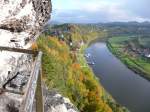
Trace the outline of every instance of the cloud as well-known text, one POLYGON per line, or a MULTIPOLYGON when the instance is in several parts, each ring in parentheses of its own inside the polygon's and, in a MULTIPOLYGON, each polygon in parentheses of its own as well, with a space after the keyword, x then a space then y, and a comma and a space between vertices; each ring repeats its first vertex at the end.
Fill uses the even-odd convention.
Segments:
POLYGON ((150 19, 150 8, 149 3, 150 5, 150 0, 126 0, 126 4, 125 2, 124 7, 126 6, 126 10, 130 11, 131 12, 137 16, 141 16, 139 17, 150 19))
MULTIPOLYGON (((67 2, 67 4, 62 4, 62 6, 60 7, 55 7, 55 10, 53 14, 52 19, 56 21, 66 22, 85 23, 90 23, 103 22, 122 21, 145 21, 150 20, 150 16, 149 11, 150 9, 148 5, 146 6, 147 3, 146 0, 142 0, 146 2, 138 2, 134 0, 132 0, 132 2, 128 0, 121 0, 123 1, 117 0, 88 0, 90 1, 84 0, 61 0, 67 2), (141 6, 140 10, 139 7, 134 7, 130 4, 134 2, 136 6, 141 6), (146 8, 146 12, 145 10, 146 8)), ((56 1, 58 0, 54 0, 56 1)))

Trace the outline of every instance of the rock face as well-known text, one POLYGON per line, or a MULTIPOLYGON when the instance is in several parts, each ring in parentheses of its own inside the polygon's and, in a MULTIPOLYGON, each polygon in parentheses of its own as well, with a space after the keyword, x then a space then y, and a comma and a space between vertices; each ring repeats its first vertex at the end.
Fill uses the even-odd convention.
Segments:
MULTIPOLYGON (((44 26, 49 19, 52 6, 51 5, 51 0, 0 0, 0 46, 28 49, 31 45, 34 40, 38 37, 44 26)), ((4 86, 5 85, 5 88, 9 90, 21 91, 24 90, 29 79, 32 67, 33 60, 31 55, 27 54, 19 53, 4 51, 0 51, 0 88, 4 86), (7 83, 7 85, 4 84, 15 75, 15 78, 7 83)), ((45 87, 44 94, 45 108, 45 112, 78 112, 78 111, 69 100, 70 99, 65 98, 56 92, 52 91, 50 92, 45 87)), ((0 93, 0 112, 19 112, 19 108, 22 101, 22 96, 11 93, 0 93)))
MULTIPOLYGON (((51 5, 51 1, 49 0, 0 0, 0 46, 5 46, 18 48, 22 48, 26 49, 30 47, 32 42, 35 40, 41 31, 43 27, 49 19, 52 6, 51 5)), ((21 63, 25 62, 24 55, 22 59, 22 55, 24 54, 18 53, 19 54, 16 53, 3 51, 1 52, 0 53, 0 79, 0 87, 10 78, 16 74, 14 73, 13 73, 16 69, 17 66, 20 66, 19 63, 21 63), (24 60, 21 62, 19 61, 24 60)))
POLYGON ((45 112, 79 112, 77 108, 71 103, 69 99, 64 97, 60 94, 55 91, 48 91, 46 88, 44 91, 44 95, 45 99, 44 97, 45 101, 45 112))
MULTIPOLYGON (((47 21, 50 19, 50 15, 52 7, 51 4, 51 0, 0 0, 0 46, 19 48, 27 49, 31 47, 32 43, 39 35, 47 21)), ((33 61, 32 56, 28 54, 19 53, 4 51, 0 51, 0 88, 4 87, 10 90, 14 90, 19 91, 24 89, 29 79, 33 61), (11 78, 15 76, 15 78, 5 85, 7 81, 11 78)), ((0 112, 18 112, 18 108, 20 104, 22 97, 22 96, 10 93, 3 93, 1 94, 0 95, 0 112)))

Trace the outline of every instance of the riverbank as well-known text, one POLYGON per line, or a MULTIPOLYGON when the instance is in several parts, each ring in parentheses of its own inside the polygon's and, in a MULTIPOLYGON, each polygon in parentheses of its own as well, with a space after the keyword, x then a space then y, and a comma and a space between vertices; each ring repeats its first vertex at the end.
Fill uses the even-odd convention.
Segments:
POLYGON ((57 27, 60 31, 61 30, 64 37, 63 39, 58 36, 52 36, 48 35, 42 36, 39 39, 37 43, 38 45, 38 49, 42 50, 44 54, 43 55, 42 67, 43 71, 43 79, 46 84, 50 90, 54 90, 59 92, 60 93, 64 96, 69 98, 74 105, 82 112, 129 112, 125 108, 115 102, 108 94, 104 89, 100 83, 98 79, 94 74, 93 72, 87 64, 86 60, 85 60, 83 52, 86 47, 88 42, 94 39, 99 33, 89 30, 89 31, 82 27, 66 25, 63 28, 70 27, 66 29, 69 29, 71 26, 71 30, 67 31, 67 33, 63 30, 61 26, 57 27), (86 41, 84 45, 79 47, 83 40, 87 40, 86 41), (84 34, 80 31, 82 30, 85 32, 84 34))
POLYGON ((123 43, 123 42, 128 40, 129 38, 124 37, 121 39, 119 40, 118 38, 118 42, 114 42, 117 40, 117 36, 115 39, 115 37, 110 39, 107 42, 107 46, 111 52, 123 62, 126 66, 137 74, 138 74, 143 77, 147 79, 148 80, 150 80, 150 63, 142 58, 137 56, 130 55, 127 51, 124 44, 123 43))
POLYGON ((150 99, 147 98, 150 96, 150 84, 148 80, 146 80, 138 75, 136 75, 133 71, 129 69, 117 58, 112 54, 106 45, 106 43, 104 42, 96 42, 86 49, 86 53, 90 53, 91 55, 91 59, 89 60, 94 60, 95 64, 94 66, 91 66, 96 76, 100 78, 100 81, 104 88, 112 95, 115 100, 126 107, 132 112, 150 112, 149 103, 150 105, 150 99))
MULTIPOLYGON (((130 112, 127 108, 122 106, 115 101, 115 99, 110 95, 112 94, 107 93, 109 92, 105 90, 101 84, 100 80, 94 73, 91 67, 87 64, 87 60, 82 56, 80 54, 78 58, 81 58, 78 60, 83 60, 81 61, 80 61, 82 66, 85 67, 91 71, 92 71, 92 72, 91 76, 92 74, 95 78, 95 80, 97 80, 99 84, 100 87, 101 85, 102 91, 102 97, 105 102, 107 102, 108 105, 112 108, 113 112, 130 112)), ((94 40, 92 40, 90 41, 86 44, 81 47, 79 51, 79 53, 81 53, 85 54, 85 50, 89 47, 89 44, 90 46, 92 41, 92 43, 96 41, 94 40)), ((100 38, 98 39, 97 37, 96 40, 100 40, 100 38)), ((103 42, 103 39, 102 40, 103 42)))

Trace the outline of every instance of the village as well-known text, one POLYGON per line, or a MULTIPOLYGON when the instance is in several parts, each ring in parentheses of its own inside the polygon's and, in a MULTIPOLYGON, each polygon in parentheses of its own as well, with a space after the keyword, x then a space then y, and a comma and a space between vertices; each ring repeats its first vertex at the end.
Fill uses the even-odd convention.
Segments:
POLYGON ((127 41, 123 44, 126 44, 125 52, 127 49, 129 53, 130 52, 131 55, 134 56, 141 56, 141 57, 149 60, 150 58, 150 48, 149 47, 145 47, 138 44, 140 43, 136 42, 138 41, 134 39, 133 41, 127 42, 127 41))

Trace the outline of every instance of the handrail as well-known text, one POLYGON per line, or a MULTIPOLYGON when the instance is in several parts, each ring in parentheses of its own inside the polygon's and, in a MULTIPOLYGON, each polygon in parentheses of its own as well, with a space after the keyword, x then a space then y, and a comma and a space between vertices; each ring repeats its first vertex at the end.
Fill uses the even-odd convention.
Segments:
POLYGON ((23 92, 19 92, 14 90, 8 90, 5 88, 0 88, 0 92, 7 92, 21 95, 23 96, 22 99, 21 105, 19 109, 19 112, 32 112, 34 106, 34 102, 36 99, 35 105, 36 103, 36 112, 44 112, 43 97, 42 85, 41 76, 41 68, 42 54, 44 54, 40 51, 36 51, 24 49, 15 48, 5 47, 0 46, 0 51, 6 51, 22 53, 31 54, 33 55, 35 60, 34 63, 27 85, 24 91, 23 92))
POLYGON ((13 52, 24 53, 37 55, 38 53, 38 51, 30 50, 26 49, 14 48, 8 47, 4 47, 0 46, 0 51, 9 51, 13 52))
POLYGON ((27 86, 25 93, 25 95, 23 97, 23 101, 21 105, 20 111, 18 112, 32 112, 32 109, 35 96, 37 84, 38 83, 38 79, 40 72, 41 64, 42 52, 39 52, 38 56, 36 58, 33 69, 31 73, 30 79, 27 86))

